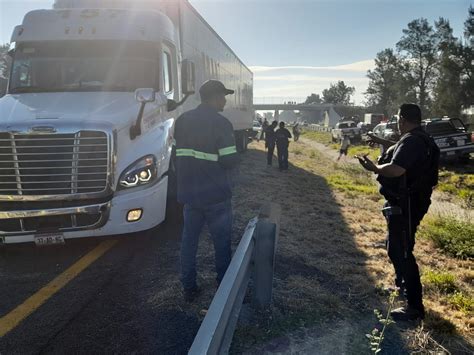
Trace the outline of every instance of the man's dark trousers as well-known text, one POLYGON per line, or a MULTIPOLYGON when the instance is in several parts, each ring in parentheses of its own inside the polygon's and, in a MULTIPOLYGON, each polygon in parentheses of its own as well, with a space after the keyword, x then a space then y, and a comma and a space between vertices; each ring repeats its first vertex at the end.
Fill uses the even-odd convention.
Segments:
POLYGON ((277 145, 277 151, 279 167, 280 170, 287 170, 288 168, 288 143, 284 142, 286 143, 278 144, 277 145))
POLYGON ((196 256, 199 238, 202 229, 205 223, 207 223, 215 249, 215 264, 217 275, 217 280, 220 284, 223 278, 231 259, 232 210, 231 201, 227 200, 213 205, 201 207, 192 206, 187 203, 184 207, 184 226, 181 244, 181 268, 182 282, 184 289, 191 289, 196 287, 196 256))
POLYGON ((273 156, 275 147, 275 142, 268 142, 267 145, 268 150, 267 153, 267 163, 268 165, 272 165, 273 156))
POLYGON ((408 305, 420 311, 424 312, 422 300, 422 286, 420 280, 419 268, 413 253, 415 242, 415 235, 416 229, 420 222, 423 216, 416 208, 412 208, 412 212, 411 235, 408 234, 408 218, 407 213, 400 215, 393 215, 386 217, 388 226, 387 249, 389 258, 394 266, 396 277, 396 285, 399 287, 405 287, 407 297, 408 305))

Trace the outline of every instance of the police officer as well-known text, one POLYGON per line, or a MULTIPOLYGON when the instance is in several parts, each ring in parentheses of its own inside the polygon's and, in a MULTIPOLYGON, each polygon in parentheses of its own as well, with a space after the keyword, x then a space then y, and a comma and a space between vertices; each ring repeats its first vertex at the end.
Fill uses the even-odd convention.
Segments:
POLYGON ((407 307, 400 308, 390 312, 394 320, 415 320, 424 318, 424 308, 422 300, 422 287, 417 263, 413 253, 416 229, 429 208, 432 189, 437 183, 438 173, 439 150, 434 141, 421 127, 421 110, 416 104, 404 104, 400 107, 398 124, 402 137, 395 145, 391 146, 376 165, 368 157, 357 157, 364 168, 378 174, 378 180, 381 185, 380 191, 386 200, 383 211, 388 227, 387 249, 389 258, 394 266, 396 277, 395 284, 407 296, 407 307))
POLYGON ((217 275, 217 283, 221 282, 231 259, 231 241, 232 219, 230 170, 238 164, 238 158, 232 124, 221 114, 226 104, 226 95, 233 94, 233 90, 227 89, 221 81, 209 80, 202 85, 199 91, 202 103, 195 109, 184 113, 177 119, 175 129, 178 201, 184 205, 184 224, 181 245, 181 280, 184 291, 184 299, 191 303, 200 292, 196 280, 196 256, 199 238, 203 225, 207 223, 215 249, 215 264, 217 275))

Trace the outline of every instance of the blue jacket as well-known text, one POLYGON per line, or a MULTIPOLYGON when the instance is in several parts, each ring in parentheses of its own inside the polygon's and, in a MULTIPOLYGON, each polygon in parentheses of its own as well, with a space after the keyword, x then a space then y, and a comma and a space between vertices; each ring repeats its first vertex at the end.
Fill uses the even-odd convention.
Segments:
POLYGON ((207 206, 221 202, 231 198, 232 194, 229 171, 238 164, 238 158, 232 124, 212 107, 202 104, 195 109, 184 113, 177 119, 175 129, 177 182, 178 192, 178 199, 180 203, 196 206, 207 206))

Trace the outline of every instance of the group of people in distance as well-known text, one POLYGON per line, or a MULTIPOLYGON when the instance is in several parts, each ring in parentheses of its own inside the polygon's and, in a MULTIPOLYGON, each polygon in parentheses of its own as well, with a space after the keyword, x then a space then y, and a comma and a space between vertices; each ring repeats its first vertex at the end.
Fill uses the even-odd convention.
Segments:
MULTIPOLYGON (((281 122, 273 121, 270 125, 267 120, 266 118, 262 124, 262 131, 259 139, 265 139, 265 147, 267 150, 267 165, 272 166, 274 151, 276 145, 279 168, 280 171, 284 171, 288 170, 288 155, 289 139, 293 138, 293 137, 289 130, 285 128, 285 124, 282 120, 281 122)), ((295 142, 299 136, 299 129, 293 129, 294 137, 295 135, 295 142)))

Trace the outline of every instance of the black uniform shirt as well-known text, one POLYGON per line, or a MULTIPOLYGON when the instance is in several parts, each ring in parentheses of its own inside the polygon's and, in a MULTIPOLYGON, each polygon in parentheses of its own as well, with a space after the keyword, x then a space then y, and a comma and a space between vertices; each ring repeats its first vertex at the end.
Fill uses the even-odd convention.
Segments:
MULTIPOLYGON (((402 136, 400 140, 395 146, 391 163, 398 165, 406 170, 407 186, 411 185, 419 175, 425 173, 422 169, 426 169, 426 164, 429 157, 429 151, 430 147, 424 142, 422 138, 416 135, 416 130, 422 130, 422 128, 418 127, 402 136)), ((404 177, 390 178, 379 176, 378 180, 382 184, 380 192, 389 200, 393 200, 394 196, 400 194, 401 180, 404 177)))
POLYGON ((175 128, 178 192, 178 199, 180 203, 196 206, 206 206, 218 203, 231 198, 232 194, 229 172, 238 162, 238 158, 232 124, 212 107, 202 104, 195 109, 182 114, 177 120, 175 128))
POLYGON ((292 136, 290 132, 285 128, 280 128, 276 130, 275 135, 276 144, 282 146, 288 145, 289 143, 288 139, 292 138, 292 136))

